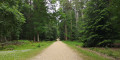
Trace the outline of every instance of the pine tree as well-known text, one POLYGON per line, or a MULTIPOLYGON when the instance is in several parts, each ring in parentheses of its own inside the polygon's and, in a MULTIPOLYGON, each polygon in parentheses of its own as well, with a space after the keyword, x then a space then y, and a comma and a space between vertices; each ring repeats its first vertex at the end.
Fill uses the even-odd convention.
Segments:
POLYGON ((91 46, 89 47, 98 46, 105 46, 110 44, 113 42, 109 39, 112 39, 110 37, 112 30, 111 25, 110 27, 111 23, 109 17, 109 10, 108 9, 109 1, 105 0, 90 0, 87 4, 87 8, 85 10, 85 15, 86 19, 85 17, 86 27, 84 33, 85 31, 85 37, 86 39, 84 41, 84 46, 89 46, 87 47, 91 46))

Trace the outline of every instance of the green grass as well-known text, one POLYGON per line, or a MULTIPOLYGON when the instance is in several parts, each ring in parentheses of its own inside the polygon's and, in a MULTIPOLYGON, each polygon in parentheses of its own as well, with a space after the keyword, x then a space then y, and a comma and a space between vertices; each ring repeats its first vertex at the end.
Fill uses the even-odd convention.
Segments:
POLYGON ((119 58, 120 60, 120 48, 99 48, 95 47, 97 48, 89 48, 92 50, 105 54, 109 56, 111 56, 115 58, 119 58))
MULTIPOLYGON (((38 54, 44 49, 54 42, 53 41, 43 41, 43 42, 40 42, 38 43, 38 42, 37 43, 34 43, 34 42, 29 42, 29 41, 22 41, 24 44, 21 44, 21 45, 9 45, 9 46, 5 46, 4 49, 2 51, 0 51, 0 60, 25 60, 30 58, 38 54), (14 50, 8 50, 6 51, 7 48, 13 48, 14 50), (6 51, 6 52, 5 51, 6 51)), ((18 41, 21 42, 21 41, 18 41)))
POLYGON ((115 43, 120 43, 120 40, 115 40, 114 44, 115 43))
POLYGON ((73 41, 62 41, 65 43, 69 46, 74 49, 79 53, 82 54, 81 58, 82 56, 84 60, 110 60, 106 58, 98 55, 94 53, 84 49, 76 47, 78 46, 82 46, 83 44, 79 42, 73 41))

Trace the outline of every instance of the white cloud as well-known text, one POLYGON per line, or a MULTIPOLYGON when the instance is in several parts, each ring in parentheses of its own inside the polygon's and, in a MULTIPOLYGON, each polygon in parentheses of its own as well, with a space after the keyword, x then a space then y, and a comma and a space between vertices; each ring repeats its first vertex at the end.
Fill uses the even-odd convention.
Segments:
POLYGON ((57 11, 60 7, 60 1, 56 1, 56 9, 57 11))
POLYGON ((56 1, 56 3, 55 4, 51 4, 50 1, 52 0, 46 0, 47 4, 46 5, 48 8, 48 13, 52 13, 56 11, 58 11, 58 10, 60 7, 60 1, 56 1))

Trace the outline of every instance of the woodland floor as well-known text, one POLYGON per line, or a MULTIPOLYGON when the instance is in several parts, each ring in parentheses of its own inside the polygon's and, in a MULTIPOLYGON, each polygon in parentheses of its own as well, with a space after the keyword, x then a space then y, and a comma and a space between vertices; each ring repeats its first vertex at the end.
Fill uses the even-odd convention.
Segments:
POLYGON ((79 56, 81 55, 79 55, 73 50, 67 46, 67 45, 60 41, 57 41, 55 42, 41 53, 34 57, 29 60, 84 60, 79 56))

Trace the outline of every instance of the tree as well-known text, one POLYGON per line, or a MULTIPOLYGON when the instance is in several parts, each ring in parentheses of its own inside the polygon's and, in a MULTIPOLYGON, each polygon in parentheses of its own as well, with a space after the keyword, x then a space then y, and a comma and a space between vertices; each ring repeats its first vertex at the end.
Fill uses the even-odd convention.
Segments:
POLYGON ((21 34, 22 37, 21 38, 32 40, 37 41, 39 41, 42 40, 40 41, 45 40, 55 40, 57 35, 56 34, 56 29, 57 31, 56 26, 57 22, 56 24, 56 19, 55 14, 49 13, 48 13, 47 9, 48 9, 46 5, 46 2, 43 0, 30 0, 34 2, 31 4, 31 8, 26 9, 24 13, 27 19, 26 24, 23 25, 23 32, 21 34))
POLYGON ((105 46, 112 43, 112 40, 109 40, 112 38, 110 38, 112 30, 111 23, 109 17, 109 12, 108 8, 109 4, 109 1, 105 0, 90 0, 87 4, 87 8, 85 10, 85 18, 86 16, 85 21, 86 22, 85 26, 86 24, 85 28, 86 26, 84 33, 85 33, 84 36, 85 34, 84 46, 92 47, 95 46, 105 46))
POLYGON ((20 29, 21 31, 21 26, 24 22, 25 24, 25 19, 22 13, 20 12, 19 5, 22 1, 18 0, 16 1, 12 0, 6 1, 8 0, 4 1, 2 0, 0 3, 0 15, 1 13, 0 20, 0 29, 1 27, 0 32, 0 36, 1 40, 8 40, 9 37, 9 40, 13 39, 11 40, 15 39, 19 39, 20 29))

